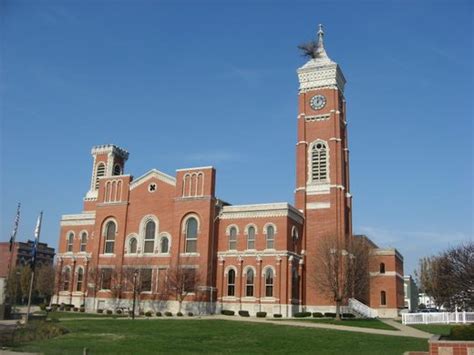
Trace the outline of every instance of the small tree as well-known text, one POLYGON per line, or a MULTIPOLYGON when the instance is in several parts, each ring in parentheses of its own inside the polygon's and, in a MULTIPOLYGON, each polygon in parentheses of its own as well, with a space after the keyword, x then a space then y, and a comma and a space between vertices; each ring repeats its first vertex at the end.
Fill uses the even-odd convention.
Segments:
POLYGON ((166 293, 171 297, 175 297, 179 304, 179 312, 181 312, 182 304, 183 300, 191 293, 196 293, 201 279, 198 269, 186 267, 181 265, 175 264, 168 269, 166 283, 166 293))
POLYGON ((54 292, 54 283, 55 271, 53 265, 43 265, 36 268, 35 283, 35 289, 39 296, 43 298, 43 302, 47 304, 54 292))
POLYGON ((21 267, 20 268, 20 289, 22 301, 23 304, 25 304, 29 294, 30 285, 32 272, 31 268, 28 266, 23 266, 21 267))

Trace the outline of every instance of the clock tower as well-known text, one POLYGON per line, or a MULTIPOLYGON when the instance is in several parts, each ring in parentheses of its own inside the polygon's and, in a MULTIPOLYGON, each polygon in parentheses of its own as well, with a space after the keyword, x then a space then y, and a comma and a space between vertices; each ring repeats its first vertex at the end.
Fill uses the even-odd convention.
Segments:
POLYGON ((331 60, 326 53, 323 40, 324 36, 322 25, 319 25, 316 43, 306 50, 310 58, 308 62, 298 69, 299 88, 298 103, 296 158, 296 177, 295 206, 304 213, 305 222, 302 248, 305 253, 305 261, 302 292, 303 304, 307 305, 309 310, 313 306, 325 306, 335 304, 315 284, 313 275, 318 269, 317 247, 322 238, 337 237, 343 246, 349 243, 352 235, 351 206, 352 202, 349 186, 349 154, 347 138, 347 126, 344 94, 345 78, 338 64, 331 60))

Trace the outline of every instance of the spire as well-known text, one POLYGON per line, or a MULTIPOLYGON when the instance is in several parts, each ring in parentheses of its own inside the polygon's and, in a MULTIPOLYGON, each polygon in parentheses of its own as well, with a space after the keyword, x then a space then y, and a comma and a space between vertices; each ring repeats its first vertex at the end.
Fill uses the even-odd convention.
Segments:
POLYGON ((323 40, 324 36, 323 25, 319 23, 317 34, 317 43, 314 54, 314 58, 317 59, 325 59, 330 60, 325 50, 324 46, 324 42, 323 40))

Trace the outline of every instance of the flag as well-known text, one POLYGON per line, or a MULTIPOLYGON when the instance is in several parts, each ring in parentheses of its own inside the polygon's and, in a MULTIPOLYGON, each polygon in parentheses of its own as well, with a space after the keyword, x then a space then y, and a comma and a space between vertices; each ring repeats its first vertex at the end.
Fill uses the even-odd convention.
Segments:
POLYGON ((20 203, 18 203, 16 217, 15 216, 14 226, 11 234, 9 250, 12 251, 14 243, 15 243, 16 236, 19 224, 20 214, 20 203))
POLYGON ((39 216, 38 217, 36 226, 34 234, 35 236, 34 243, 32 251, 31 268, 34 269, 35 267, 37 254, 37 250, 40 236, 41 225, 43 212, 41 211, 39 216))

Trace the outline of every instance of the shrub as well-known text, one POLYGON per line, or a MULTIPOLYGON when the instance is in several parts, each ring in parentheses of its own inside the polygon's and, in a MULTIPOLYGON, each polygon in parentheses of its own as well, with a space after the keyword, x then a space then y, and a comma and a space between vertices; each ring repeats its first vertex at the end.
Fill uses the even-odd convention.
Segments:
POLYGON ((310 317, 312 315, 311 312, 298 312, 294 314, 294 317, 297 318, 301 318, 310 317))
POLYGON ((235 315, 235 312, 231 310, 222 310, 221 313, 223 315, 231 316, 235 315))
POLYGON ((113 314, 113 311, 109 309, 109 310, 106 311, 107 315, 109 315, 113 314))
POLYGON ((187 315, 191 317, 194 316, 193 312, 188 312, 187 315))
POLYGON ((73 310, 74 312, 78 312, 79 310, 79 308, 78 307, 74 307, 73 310))
POLYGON ((324 315, 325 317, 334 318, 336 317, 336 313, 331 312, 328 312, 324 313, 324 315))
POLYGON ((39 305, 40 309, 40 310, 45 311, 46 309, 46 304, 43 303, 39 305))
POLYGON ((51 306, 51 311, 56 312, 58 310, 59 306, 56 304, 55 304, 51 306))
POLYGON ((157 311, 155 315, 158 317, 161 317, 162 315, 162 313, 158 311, 158 313, 157 311))
POLYGON ((176 315, 180 317, 184 316, 183 315, 183 313, 182 312, 178 312, 176 315))
POLYGON ((170 317, 172 316, 172 312, 167 311, 166 313, 165 311, 165 316, 170 317))
POLYGON ((116 312, 116 314, 121 315, 122 314, 122 310, 121 309, 117 309, 116 312))
POLYGON ((144 316, 145 315, 144 311, 140 311, 139 314, 140 316, 144 316))
POLYGON ((80 310, 81 313, 84 313, 85 311, 85 307, 81 307, 80 310))
POLYGON ((145 311, 145 316, 147 317, 151 317, 152 316, 152 312, 151 311, 147 311, 146 313, 145 311))
POLYGON ((276 318, 282 318, 282 314, 274 314, 273 317, 276 318))
POLYGON ((102 309, 97 309, 97 313, 102 314, 103 314, 104 310, 102 309))
POLYGON ((462 325, 454 326, 451 330, 449 337, 449 340, 474 340, 474 323, 470 325, 462 325))
POLYGON ((45 321, 32 321, 27 324, 16 329, 13 335, 12 339, 13 343, 18 343, 20 344, 26 342, 38 340, 43 340, 51 338, 62 335, 68 332, 66 329, 53 322, 45 321))
POLYGON ((355 318, 355 315, 351 313, 344 313, 343 312, 342 317, 348 319, 355 318))
POLYGON ((319 312, 315 312, 312 314, 314 318, 321 318, 323 317, 323 313, 319 312))
POLYGON ((257 312, 256 315, 258 318, 265 318, 267 314, 267 312, 257 312))
POLYGON ((238 314, 243 317, 248 317, 250 316, 248 311, 244 310, 240 310, 239 309, 238 314))

